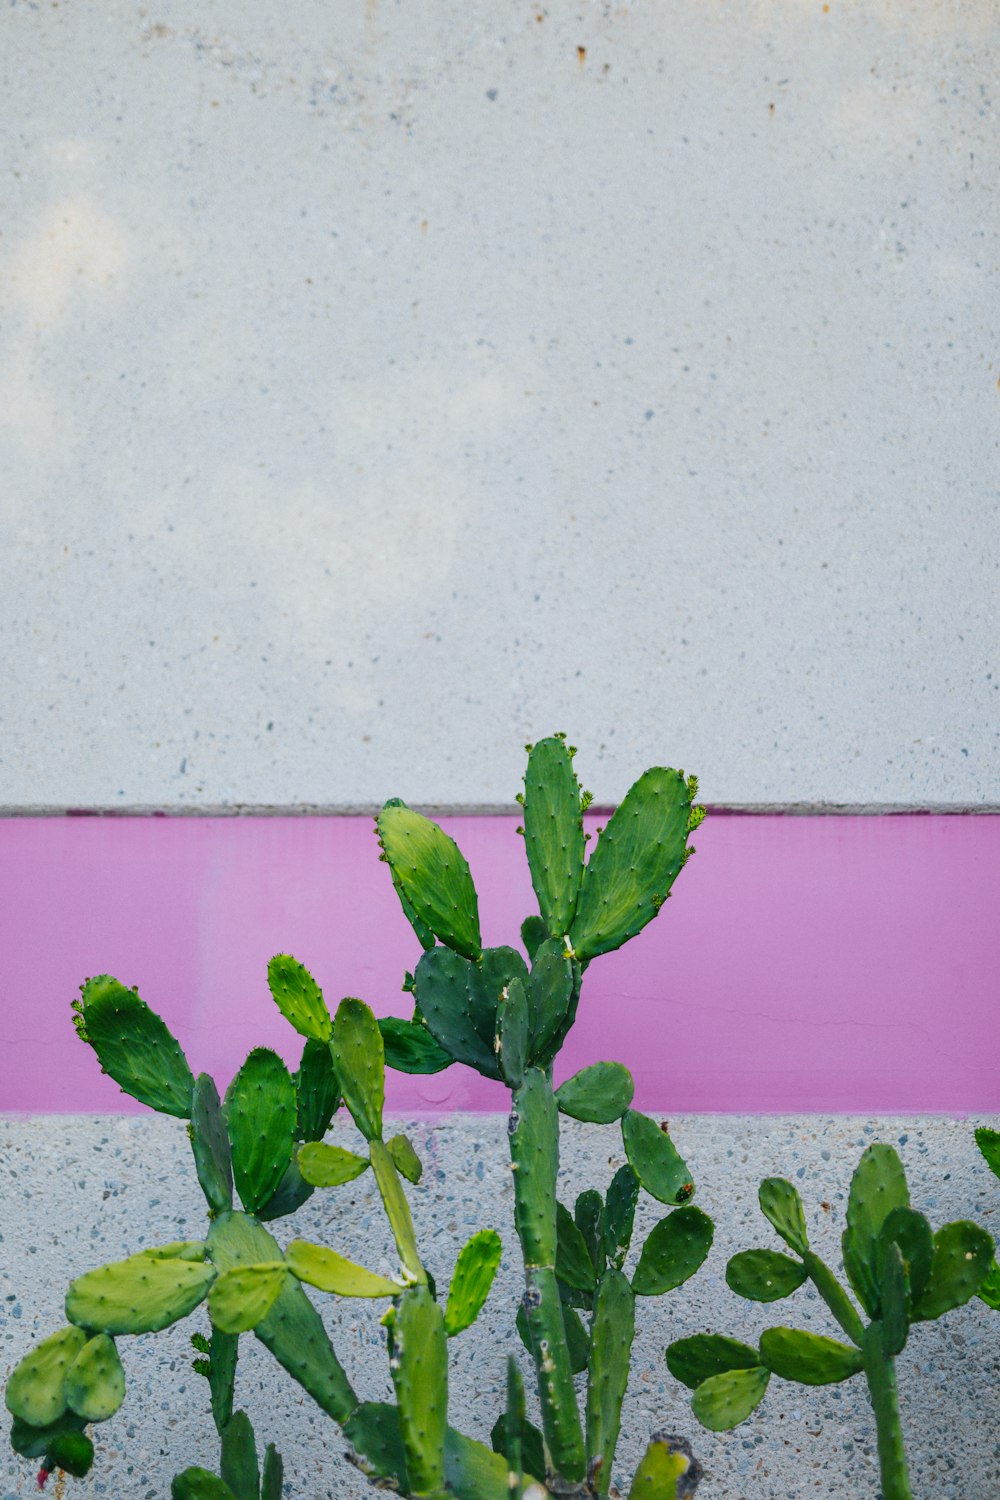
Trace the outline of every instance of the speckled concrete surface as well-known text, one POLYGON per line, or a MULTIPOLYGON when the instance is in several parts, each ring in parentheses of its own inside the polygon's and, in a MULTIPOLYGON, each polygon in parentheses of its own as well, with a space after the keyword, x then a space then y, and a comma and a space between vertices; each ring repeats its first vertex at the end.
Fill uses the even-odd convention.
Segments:
POLYGON ((699 770, 710 803, 1000 804, 997 630, 998 149, 994 1, 873 0, 529 4, 526 0, 324 3, 115 0, 92 6, 13 2, 3 8, 0 96, 6 151, 0 190, 0 416, 4 479, 0 506, 2 798, 8 806, 367 806, 395 791, 417 804, 508 806, 520 780, 522 740, 562 727, 586 750, 597 801, 616 802, 639 767, 663 759, 699 770))
MULTIPOLYGON (((661 1299, 640 1300, 632 1382, 615 1472, 626 1482, 649 1431, 660 1426, 690 1435, 706 1468, 704 1500, 874 1500, 878 1490, 873 1427, 862 1382, 813 1390, 775 1380, 759 1413, 732 1434, 716 1437, 696 1426, 682 1390, 666 1373, 662 1350, 673 1337, 714 1328, 753 1338, 764 1327, 781 1321, 835 1333, 824 1307, 809 1290, 767 1310, 740 1302, 723 1284, 726 1258, 739 1249, 776 1242, 755 1204, 759 1177, 777 1172, 798 1180, 814 1245, 835 1263, 850 1173, 862 1147, 875 1138, 896 1143, 908 1170, 913 1200, 934 1222, 971 1216, 990 1228, 1000 1227, 1000 1188, 977 1155, 972 1122, 930 1117, 869 1121, 847 1117, 674 1117, 670 1126, 700 1185, 698 1201, 717 1221, 716 1241, 707 1264, 687 1288, 661 1299)), ((155 1243, 199 1234, 204 1217, 182 1124, 155 1118, 65 1117, 0 1119, 0 1369, 5 1374, 33 1342, 59 1325, 65 1282, 88 1267, 155 1243)), ((505 1351, 518 1346, 512 1325, 519 1283, 503 1117, 456 1115, 399 1124, 410 1132, 425 1165, 424 1183, 410 1195, 426 1261, 441 1282, 449 1275, 459 1248, 475 1229, 493 1224, 504 1235, 505 1251, 498 1282, 479 1324, 451 1343, 451 1420, 470 1434, 486 1438, 502 1402, 505 1351)), ((1000 1487, 1000 1320, 976 1303, 914 1333, 897 1365, 915 1496, 993 1500, 1000 1487)), ((166 1500, 171 1474, 189 1462, 215 1462, 204 1384, 189 1368, 188 1333, 207 1322, 201 1312, 166 1334, 122 1341, 130 1394, 119 1415, 101 1427, 94 1476, 72 1489, 82 1496, 166 1500)), ((338 1431, 249 1337, 239 1368, 238 1399, 251 1413, 262 1439, 277 1441, 285 1453, 288 1497, 353 1499, 370 1492, 343 1459, 338 1431)), ((284 1244, 294 1232, 332 1244, 375 1268, 390 1266, 382 1209, 364 1178, 336 1192, 318 1194, 278 1234, 284 1244)), ((349 1374, 363 1395, 381 1400, 391 1393, 376 1313, 363 1305, 317 1297, 349 1374)), ((563 1197, 605 1182, 622 1157, 616 1128, 563 1126, 563 1197)), ((2 1500, 35 1493, 29 1467, 0 1456, 2 1500)), ((657 1220, 656 1204, 643 1202, 637 1238, 657 1220)), ((351 1126, 338 1122, 331 1138, 350 1142, 351 1126)))

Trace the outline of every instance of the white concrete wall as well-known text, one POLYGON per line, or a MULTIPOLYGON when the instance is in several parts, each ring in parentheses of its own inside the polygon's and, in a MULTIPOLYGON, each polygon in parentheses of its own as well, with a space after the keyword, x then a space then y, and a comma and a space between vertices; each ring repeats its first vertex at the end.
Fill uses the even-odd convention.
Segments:
POLYGON ((15 4, 0 11, 0 267, 2 486, 2 802, 8 806, 370 805, 394 790, 430 805, 507 805, 518 785, 524 739, 557 727, 571 732, 599 800, 616 800, 637 770, 661 758, 699 770, 712 803, 1000 804, 997 522, 998 310, 996 8, 992 0, 760 0, 537 4, 519 0, 252 0, 15 4))

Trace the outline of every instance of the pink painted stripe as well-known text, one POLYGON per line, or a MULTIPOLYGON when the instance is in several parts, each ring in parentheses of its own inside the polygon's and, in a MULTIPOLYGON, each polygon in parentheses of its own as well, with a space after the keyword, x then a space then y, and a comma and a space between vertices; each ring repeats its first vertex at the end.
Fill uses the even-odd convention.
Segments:
MULTIPOLYGON (((635 1073, 638 1105, 657 1111, 993 1112, 1000 1110, 1000 922, 1000 816, 795 817, 730 815, 710 818, 697 837, 699 850, 659 919, 624 949, 595 962, 586 976, 578 1023, 558 1063, 558 1079, 603 1056, 622 1059, 635 1073)), ((174 1028, 195 1071, 208 1070, 223 1087, 251 1045, 273 1045, 294 1065, 298 1044, 268 997, 264 968, 271 953, 290 950, 315 972, 330 999, 358 994, 383 1015, 409 1011, 399 980, 420 952, 397 903, 366 818, 184 818, 11 819, 0 823, 0 1107, 10 1110, 114 1112, 135 1107, 104 1077, 72 1031, 68 1004, 84 976, 105 970, 134 985, 174 1028)), ((486 942, 510 941, 534 905, 521 842, 507 817, 457 817, 444 821, 467 855, 477 881, 486 942)), ((388 1101, 397 1110, 504 1108, 506 1093, 459 1066, 430 1078, 391 1076, 388 1101)))

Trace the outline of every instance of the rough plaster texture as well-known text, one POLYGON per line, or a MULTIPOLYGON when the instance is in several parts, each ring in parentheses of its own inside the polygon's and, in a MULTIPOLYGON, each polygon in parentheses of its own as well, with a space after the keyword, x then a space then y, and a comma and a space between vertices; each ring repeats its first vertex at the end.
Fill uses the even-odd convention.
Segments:
MULTIPOLYGON (((974 1148, 973 1122, 940 1118, 672 1117, 671 1129, 700 1185, 698 1201, 717 1221, 715 1247, 690 1286, 661 1299, 640 1299, 631 1384, 615 1474, 626 1483, 649 1431, 662 1426, 690 1435, 708 1472, 698 1500, 874 1500, 878 1488, 873 1426, 862 1382, 812 1390, 775 1380, 758 1414, 730 1435, 715 1436, 696 1426, 683 1391, 666 1373, 662 1350, 672 1338, 712 1328, 753 1339, 765 1326, 784 1322, 836 1334, 823 1305, 804 1288, 789 1303, 762 1309, 739 1301, 724 1285, 725 1260, 738 1249, 777 1242, 756 1207, 759 1178, 777 1173, 798 1181, 814 1246, 836 1265, 849 1177, 861 1149, 874 1138, 895 1143, 907 1167, 913 1200, 936 1224, 961 1216, 997 1227, 1000 1188, 974 1148)), ((0 1371, 4 1376, 31 1344, 61 1323, 64 1284, 87 1267, 159 1242, 197 1235, 204 1220, 182 1123, 158 1118, 0 1118, 3 1253, 0 1259, 0 1371)), ((451 1417, 454 1425, 485 1440, 501 1406, 506 1351, 518 1347, 512 1325, 520 1285, 504 1116, 455 1115, 394 1123, 409 1132, 424 1163, 424 1182, 410 1194, 423 1255, 440 1283, 446 1281, 462 1243, 479 1227, 496 1226, 506 1243, 498 1283, 478 1324, 451 1344, 451 1417)), ((993 1500, 1000 1486, 1000 1320, 977 1302, 915 1332, 898 1363, 905 1431, 916 1495, 993 1500)), ((122 1341, 129 1388, 126 1406, 98 1431, 98 1459, 91 1479, 72 1488, 77 1495, 164 1500, 174 1471, 194 1461, 214 1466, 215 1452, 203 1381, 189 1370, 188 1333, 207 1324, 202 1312, 166 1334, 122 1341)), ((288 1497, 358 1500, 371 1492, 346 1463, 338 1431, 249 1337, 238 1375, 238 1400, 250 1411, 262 1440, 275 1440, 285 1453, 288 1497)), ((277 1230, 282 1244, 298 1233, 330 1244, 375 1268, 392 1269, 384 1217, 368 1179, 316 1197, 277 1230)), ((320 1298, 337 1349, 359 1391, 374 1400, 391 1396, 377 1306, 320 1298)), ((561 1197, 606 1182, 623 1157, 617 1128, 563 1124, 561 1197)), ((3 1500, 35 1492, 28 1468, 5 1453, 0 1459, 3 1500)), ((658 1206, 644 1196, 637 1222, 636 1244, 658 1218, 658 1206)), ((330 1138, 351 1145, 353 1128, 339 1120, 330 1138)))
POLYGON ((560 726, 586 747, 597 800, 616 802, 638 767, 663 759, 700 770, 711 802, 968 805, 1000 802, 996 598, 997 245, 994 3, 873 0, 537 4, 525 0, 203 3, 13 4, 0 22, 0 97, 6 149, 0 196, 2 693, 2 800, 7 806, 368 806, 392 788, 425 805, 508 805, 520 772, 520 741, 560 726))

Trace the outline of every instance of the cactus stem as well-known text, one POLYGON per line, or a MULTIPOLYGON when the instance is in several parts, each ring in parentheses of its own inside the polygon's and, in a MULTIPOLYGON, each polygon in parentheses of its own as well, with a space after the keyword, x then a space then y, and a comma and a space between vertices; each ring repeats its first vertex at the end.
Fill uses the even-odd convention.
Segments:
POLYGON ((901 1427, 894 1358, 886 1354, 883 1346, 881 1324, 873 1323, 866 1332, 864 1346, 864 1367, 876 1423, 881 1484, 884 1500, 912 1500, 901 1427))

